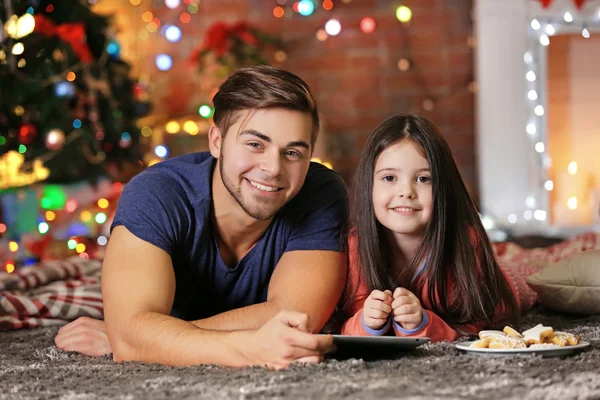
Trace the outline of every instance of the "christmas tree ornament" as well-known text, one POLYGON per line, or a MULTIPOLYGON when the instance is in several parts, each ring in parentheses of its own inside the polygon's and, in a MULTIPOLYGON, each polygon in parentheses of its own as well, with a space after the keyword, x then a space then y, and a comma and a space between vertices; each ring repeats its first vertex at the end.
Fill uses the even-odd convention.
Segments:
POLYGON ((65 135, 63 131, 59 129, 51 129, 47 134, 45 144, 46 142, 46 148, 50 150, 55 150, 60 149, 63 145, 65 141, 65 135))
POLYGON ((36 126, 30 123, 29 123, 22 125, 19 130, 19 140, 21 144, 27 145, 31 144, 37 135, 38 130, 37 130, 36 126))

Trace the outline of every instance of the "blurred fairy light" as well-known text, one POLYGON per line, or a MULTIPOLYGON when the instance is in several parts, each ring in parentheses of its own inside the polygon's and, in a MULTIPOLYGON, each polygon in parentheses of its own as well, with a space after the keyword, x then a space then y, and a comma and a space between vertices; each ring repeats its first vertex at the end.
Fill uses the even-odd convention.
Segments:
POLYGON ((338 35, 341 31, 341 25, 339 21, 335 19, 331 19, 325 23, 325 30, 329 36, 334 36, 338 35))

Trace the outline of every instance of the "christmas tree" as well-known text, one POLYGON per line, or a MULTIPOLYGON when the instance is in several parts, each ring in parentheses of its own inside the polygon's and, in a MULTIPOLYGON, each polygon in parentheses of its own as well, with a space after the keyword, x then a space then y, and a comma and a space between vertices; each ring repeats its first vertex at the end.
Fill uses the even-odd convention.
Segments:
POLYGON ((94 182, 100 177, 109 176, 116 180, 114 173, 124 166, 141 166, 143 151, 136 119, 148 113, 149 105, 138 100, 145 88, 130 78, 130 66, 119 57, 119 44, 111 37, 109 17, 95 14, 87 1, 65 0, 4 0, 0 5, 0 191, 26 186, 36 182, 65 183, 83 180, 94 182))

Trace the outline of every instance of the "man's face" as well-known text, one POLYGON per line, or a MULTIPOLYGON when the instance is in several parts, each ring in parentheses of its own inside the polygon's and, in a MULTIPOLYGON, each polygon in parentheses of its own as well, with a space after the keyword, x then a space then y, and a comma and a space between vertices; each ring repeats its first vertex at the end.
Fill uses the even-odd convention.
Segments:
POLYGON ((213 156, 219 159, 219 169, 222 181, 226 189, 248 215, 259 220, 269 220, 289 201, 299 192, 305 180, 311 157, 311 138, 312 120, 309 114, 298 111, 274 108, 240 111, 235 123, 230 126, 224 138, 216 127, 211 134, 210 145, 213 156))

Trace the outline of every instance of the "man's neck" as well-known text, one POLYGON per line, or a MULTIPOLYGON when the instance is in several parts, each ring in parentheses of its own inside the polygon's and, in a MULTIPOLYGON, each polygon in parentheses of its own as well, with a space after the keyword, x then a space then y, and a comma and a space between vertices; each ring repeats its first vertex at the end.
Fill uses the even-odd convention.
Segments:
POLYGON ((261 221, 251 217, 245 212, 223 184, 218 165, 214 168, 212 179, 213 221, 213 232, 217 241, 222 258, 226 265, 233 268, 253 247, 264 233, 272 221, 272 220, 261 221))

